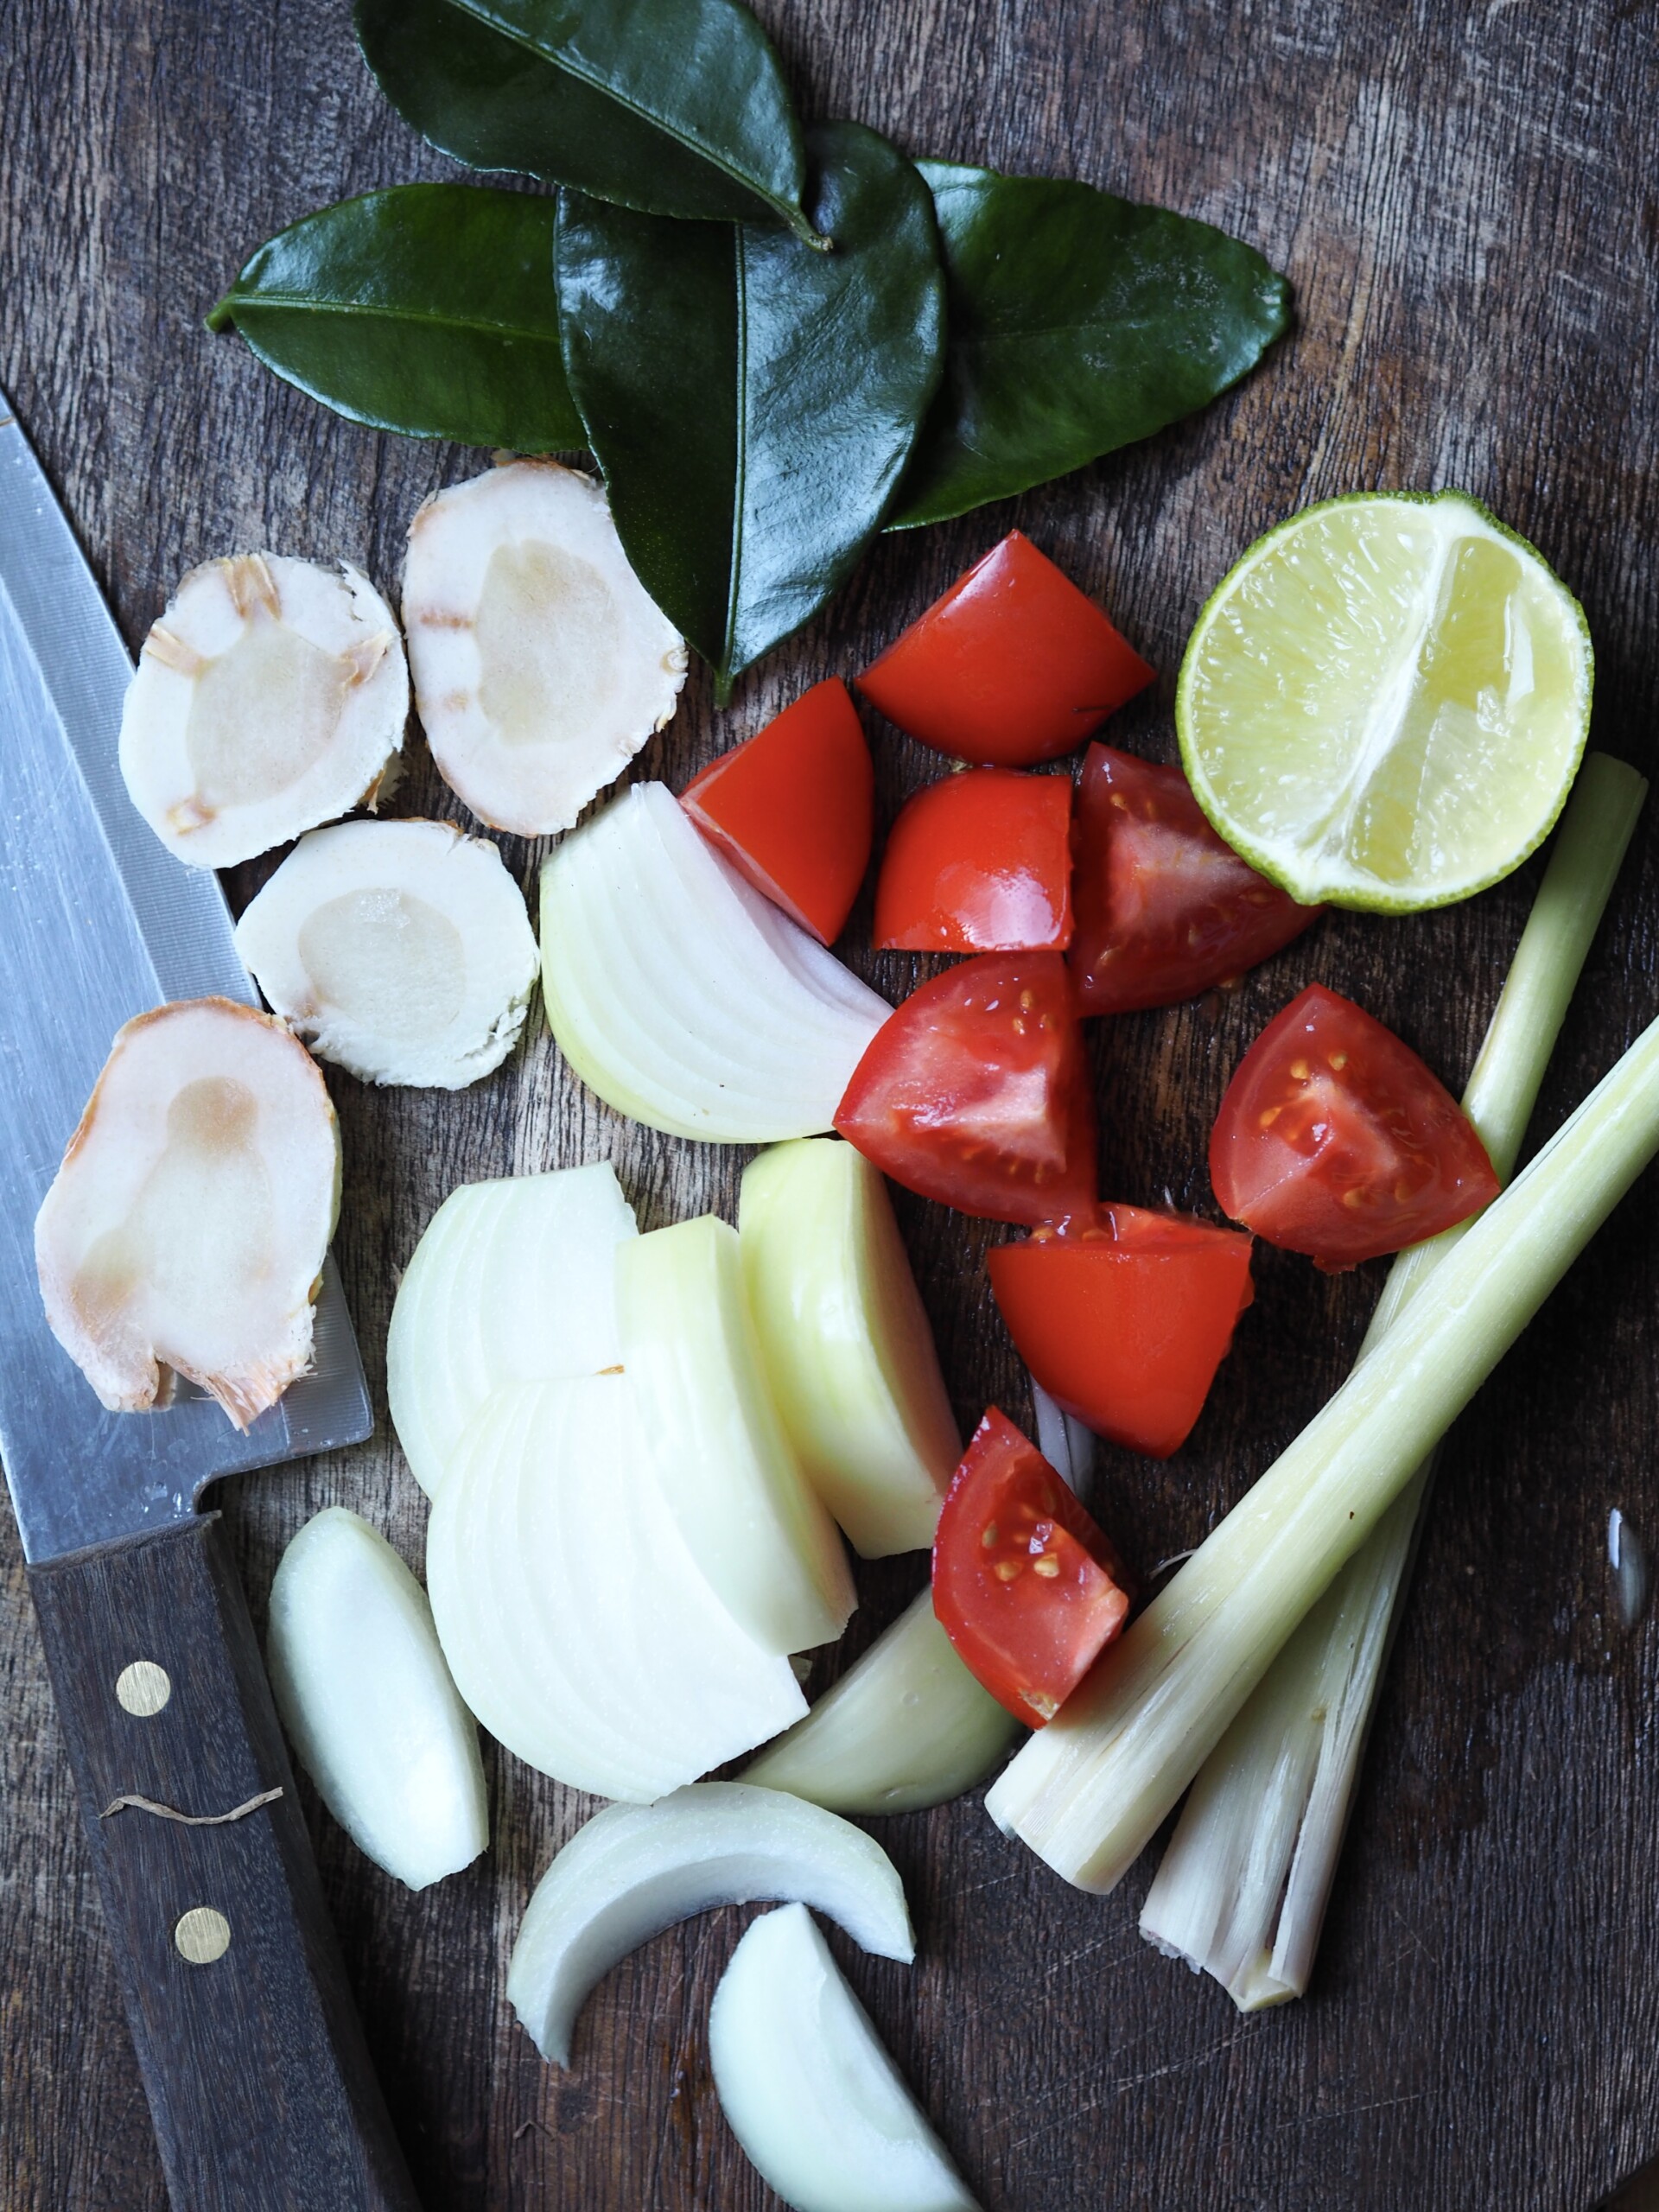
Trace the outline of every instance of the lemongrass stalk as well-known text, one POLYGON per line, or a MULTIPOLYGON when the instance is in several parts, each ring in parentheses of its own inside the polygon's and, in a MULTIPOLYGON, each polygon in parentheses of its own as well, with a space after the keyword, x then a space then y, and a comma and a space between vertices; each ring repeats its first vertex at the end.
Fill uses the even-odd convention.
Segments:
MULTIPOLYGON (((1241 2010, 1249 2012, 1304 1993, 1312 1971, 1402 1591, 1409 1577, 1435 1457, 1433 1453, 1287 1645, 1198 1775, 1142 1910, 1141 1930, 1152 1942, 1221 1980, 1241 2010)), ((1645 780, 1624 764, 1594 754, 1585 762, 1463 1102, 1502 1178, 1512 1173, 1538 1089, 1645 797, 1645 780)), ((1468 1224, 1397 1259, 1361 1350, 1370 1348, 1468 1224)))
POLYGON ((1087 1889, 1109 1890, 1123 1876, 1191 1782, 1301 1620, 1376 1526, 1659 1148, 1659 1023, 1653 1024, 1516 1180, 1452 1244, 1337 1394, 1205 1541, 1057 1716, 1020 1751, 986 1799, 993 1815, 1069 1879, 1087 1889))
POLYGON ((1032 1376, 1030 1382, 1039 1449, 1079 1499, 1087 1503, 1092 1486, 1096 1457, 1095 1434, 1081 1421, 1065 1412, 1032 1376))

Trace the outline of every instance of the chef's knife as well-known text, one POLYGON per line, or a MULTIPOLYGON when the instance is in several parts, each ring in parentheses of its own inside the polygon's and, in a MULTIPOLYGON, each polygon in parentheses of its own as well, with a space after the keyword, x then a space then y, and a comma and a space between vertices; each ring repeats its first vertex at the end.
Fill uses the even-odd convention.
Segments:
POLYGON ((59 1710, 173 2203, 194 2212, 378 2212, 416 2204, 347 1990, 246 1608, 219 1515, 197 1510, 204 1485, 228 1473, 360 1440, 372 1425, 355 1342, 331 1262, 316 1313, 316 1370, 242 1435, 200 1394, 150 1414, 109 1414, 48 1329, 35 1280, 33 1219, 118 1027, 160 1001, 215 994, 254 1003, 217 880, 168 855, 128 801, 116 764, 120 707, 131 670, 123 643, 51 491, 0 391, 0 1446, 59 1710))

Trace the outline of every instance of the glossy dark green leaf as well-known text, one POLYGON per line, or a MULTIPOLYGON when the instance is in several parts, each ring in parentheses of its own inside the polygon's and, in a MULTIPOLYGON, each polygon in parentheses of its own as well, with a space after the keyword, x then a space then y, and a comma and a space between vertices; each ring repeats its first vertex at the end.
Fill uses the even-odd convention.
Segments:
POLYGON ((810 236, 802 205, 804 170, 802 136, 776 55, 758 21, 741 0, 356 0, 356 31, 365 58, 393 105, 433 145, 477 168, 523 171, 627 207, 690 219, 779 221, 810 236))
POLYGON ((1289 325, 1289 286, 1256 251, 1209 225, 1113 197, 1076 181, 1018 177, 942 162, 923 162, 943 237, 949 292, 950 339, 944 377, 891 526, 906 527, 946 519, 1068 472, 1200 408, 1249 371, 1289 325))
POLYGON ((873 131, 840 122, 809 132, 812 213, 836 251, 817 255, 773 228, 677 225, 569 194, 561 195, 556 257, 567 376, 605 476, 622 541, 645 587, 725 681, 808 620, 835 591, 884 517, 938 380, 944 342, 944 291, 929 195, 912 167, 873 131))
POLYGON ((214 330, 235 326, 267 366, 341 414, 381 429, 533 453, 577 450, 587 442, 564 378, 551 263, 555 200, 495 188, 431 183, 399 187, 346 201, 302 219, 257 250, 208 319, 214 330))

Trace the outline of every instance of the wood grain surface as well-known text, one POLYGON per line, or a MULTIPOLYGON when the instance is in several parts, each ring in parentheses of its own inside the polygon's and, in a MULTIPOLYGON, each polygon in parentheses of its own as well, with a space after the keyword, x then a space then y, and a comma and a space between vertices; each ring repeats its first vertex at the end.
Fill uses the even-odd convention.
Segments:
MULTIPOLYGON (((894 2052, 989 2208, 1584 2212, 1659 2145, 1659 1640, 1614 1628, 1604 1556, 1611 1506, 1655 1541, 1655 1185, 1646 1180, 1453 1436, 1310 1999, 1250 2021, 1139 1939, 1147 1866, 1104 1902, 1071 1892, 969 1802, 876 1825, 906 1878, 922 1942, 913 1970, 840 1953, 894 2052)), ((1298 331, 1251 384, 1196 422, 1020 503, 882 546, 828 617, 743 681, 724 715, 701 676, 639 769, 677 781, 822 675, 850 671, 1014 520, 1103 601, 1164 674, 1113 734, 1168 758, 1173 670, 1201 600, 1252 536, 1307 499, 1363 486, 1465 486, 1536 542, 1585 601, 1599 650, 1596 742, 1653 769, 1659 80, 1653 8, 1638 1, 1134 1, 1113 10, 1034 0, 774 0, 767 11, 809 114, 856 113, 916 151, 1082 177, 1221 222, 1258 244, 1296 284, 1298 331)), ((481 458, 351 429, 275 381, 200 319, 248 250, 284 223, 349 191, 450 171, 388 111, 354 53, 345 0, 11 0, 0 16, 0 371, 135 644, 186 566, 238 548, 351 558, 392 589, 416 503, 481 458)), ((325 1882, 395 2117, 432 2212, 537 2206, 756 2212, 772 2202, 722 2126, 706 2066, 705 2008, 744 1916, 721 1912, 655 1942, 601 1987, 565 2075, 543 2068, 504 2002, 505 1956, 531 1885, 587 1802, 493 1756, 493 1851, 471 1872, 413 1897, 367 1865, 306 1796, 325 1882)), ((0 1636, 0 1955, 5 1963, 0 2200, 8 2212, 161 2206, 162 2189, 9 1520, 0 1636)), ((1535 867, 1468 906, 1403 923, 1335 916, 1228 996, 1096 1029, 1108 1194, 1208 1208, 1202 1143, 1227 1074, 1263 1020, 1310 977, 1357 995, 1455 1083, 1466 1071, 1535 881, 1535 867)), ((623 1123, 582 1090, 538 1033, 496 1077, 461 1096, 372 1091, 331 1072, 347 1153, 340 1258, 382 1416, 387 1305, 422 1225, 459 1180, 610 1156, 646 1226, 734 1200, 743 1154, 688 1147, 623 1123)), ((1196 1541, 1345 1372, 1381 1270, 1335 1280, 1267 1252, 1257 1299, 1193 1442, 1165 1467, 1108 1454, 1103 1512, 1143 1567, 1196 1541)), ((1539 1109, 1551 1127, 1659 1007, 1659 829, 1645 823, 1539 1109)), ((257 1611, 283 1543, 324 1503, 350 1503, 420 1561, 424 1506, 384 1420, 360 1452, 245 1482, 225 1500, 257 1611)), ((990 1398, 1027 1410, 982 1277, 987 1227, 900 1205, 963 1424, 990 1398)), ((874 729, 884 814, 937 766, 889 729, 874 729)), ((920 1580, 914 1560, 865 1573, 855 1653, 920 1580)), ((419 757, 401 808, 460 817, 419 757)), ((919 963, 850 956, 895 996, 919 963)), ((508 840, 506 857, 528 885, 539 854, 508 840)))

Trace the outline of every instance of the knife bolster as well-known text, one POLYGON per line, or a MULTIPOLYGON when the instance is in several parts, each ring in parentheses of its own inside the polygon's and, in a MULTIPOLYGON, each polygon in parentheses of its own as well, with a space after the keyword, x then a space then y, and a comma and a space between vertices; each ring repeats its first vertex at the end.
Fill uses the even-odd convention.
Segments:
POLYGON ((220 1516, 210 1512, 153 1534, 75 1553, 29 1568, 31 1591, 175 2212, 415 2212, 416 2201, 376 2080, 330 1923, 252 1627, 220 1516), (123 1796, 149 1802, 109 1810, 123 1796), (147 1806, 190 1815, 190 1825, 147 1806))

